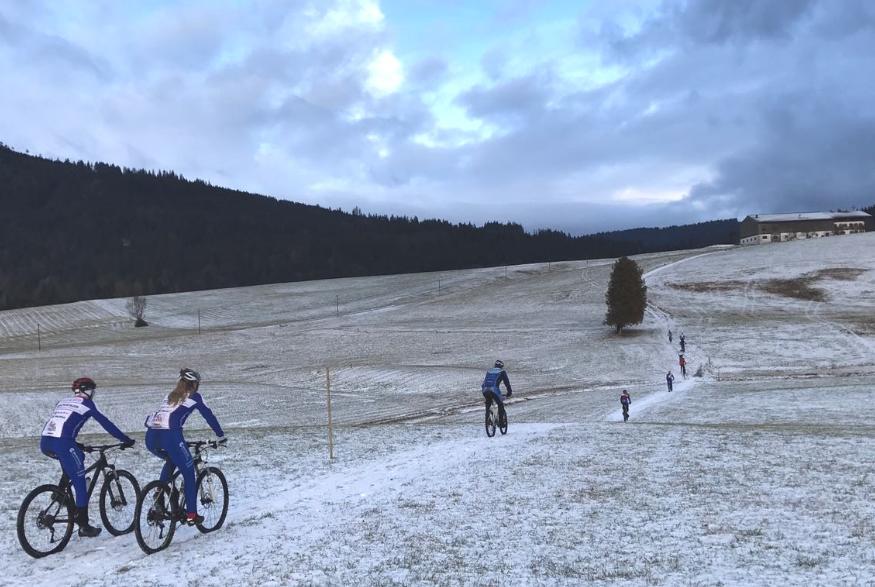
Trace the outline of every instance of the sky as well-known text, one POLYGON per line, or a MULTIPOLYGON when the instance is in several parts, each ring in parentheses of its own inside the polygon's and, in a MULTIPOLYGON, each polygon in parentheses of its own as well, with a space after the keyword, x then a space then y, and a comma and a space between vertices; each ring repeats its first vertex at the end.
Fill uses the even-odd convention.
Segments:
POLYGON ((529 229, 552 228, 578 234, 639 226, 663 226, 750 214, 822 210, 875 205, 875 3, 868 0, 554 0, 197 0, 189 2, 92 0, 73 3, 0 0, 0 141, 15 149, 53 158, 109 162, 128 167, 174 171, 192 179, 296 201, 370 213, 446 218, 457 222, 514 221, 529 229))

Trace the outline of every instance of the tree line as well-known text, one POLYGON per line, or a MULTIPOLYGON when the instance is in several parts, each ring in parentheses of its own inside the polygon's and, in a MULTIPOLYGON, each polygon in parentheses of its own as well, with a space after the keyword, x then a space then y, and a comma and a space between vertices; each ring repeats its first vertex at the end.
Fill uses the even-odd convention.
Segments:
POLYGON ((0 309, 43 305, 88 299, 142 295, 329 278, 445 270, 549 261, 600 258, 738 242, 738 222, 733 219, 664 228, 647 228, 575 237, 552 229, 526 232, 520 224, 489 222, 482 226, 405 216, 364 215, 358 210, 350 213, 215 186, 203 181, 186 179, 175 173, 123 168, 111 164, 51 160, 14 151, 0 143, 0 203, 5 223, 0 235, 0 309))

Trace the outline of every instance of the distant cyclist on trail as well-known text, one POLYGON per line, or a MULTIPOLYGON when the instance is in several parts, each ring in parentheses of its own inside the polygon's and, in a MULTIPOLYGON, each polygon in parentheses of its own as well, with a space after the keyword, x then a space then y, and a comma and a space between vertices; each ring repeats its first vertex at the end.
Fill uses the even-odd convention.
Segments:
POLYGON ((190 526, 203 522, 203 517, 197 514, 196 483, 193 460, 182 432, 183 425, 192 412, 197 409, 221 441, 225 440, 224 432, 215 416, 198 392, 201 376, 194 370, 186 368, 180 371, 176 387, 164 400, 159 410, 148 416, 145 423, 148 429, 145 438, 147 449, 158 457, 166 460, 161 472, 160 479, 163 483, 169 481, 174 470, 177 466, 183 475, 185 497, 187 512, 186 521, 190 526))
POLYGON ((670 370, 666 375, 666 380, 668 391, 668 392, 672 392, 673 388, 673 384, 674 378, 672 371, 670 370))
POLYGON ((57 403, 51 416, 42 431, 40 449, 47 456, 59 461, 64 474, 71 480, 75 495, 75 510, 76 522, 79 526, 79 537, 94 537, 100 534, 102 528, 89 525, 88 506, 89 497, 86 486, 84 454, 75 441, 80 430, 87 420, 92 417, 108 432, 119 440, 127 448, 134 445, 134 440, 130 438, 99 411, 94 402, 95 382, 87 377, 80 377, 71 384, 74 397, 61 400, 57 403))
POLYGON ((686 371, 686 362, 685 358, 683 354, 679 354, 679 366, 683 377, 685 380, 687 376, 686 371))
POLYGON ((631 403, 631 398, 627 390, 624 389, 620 396, 620 400, 622 407, 623 416, 624 422, 628 421, 629 415, 629 407, 631 403))
POLYGON ((482 384, 481 388, 487 411, 491 406, 494 398, 499 407, 500 415, 505 410, 503 398, 501 394, 500 386, 503 382, 507 390, 506 398, 512 397, 512 390, 507 373, 504 369, 504 363, 500 360, 496 360, 493 368, 489 369, 482 384))

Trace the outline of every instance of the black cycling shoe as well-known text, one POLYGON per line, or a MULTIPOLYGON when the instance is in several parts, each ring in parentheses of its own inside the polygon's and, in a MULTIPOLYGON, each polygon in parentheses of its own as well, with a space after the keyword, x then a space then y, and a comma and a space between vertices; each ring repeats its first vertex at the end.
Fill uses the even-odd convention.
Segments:
POLYGON ((88 525, 84 526, 80 526, 77 534, 81 537, 86 537, 90 538, 98 536, 102 530, 100 527, 96 527, 88 525))
POLYGON ((88 518, 88 507, 76 510, 76 519, 79 526, 78 535, 81 537, 86 537, 90 538, 98 536, 101 532, 101 527, 90 526, 88 518))

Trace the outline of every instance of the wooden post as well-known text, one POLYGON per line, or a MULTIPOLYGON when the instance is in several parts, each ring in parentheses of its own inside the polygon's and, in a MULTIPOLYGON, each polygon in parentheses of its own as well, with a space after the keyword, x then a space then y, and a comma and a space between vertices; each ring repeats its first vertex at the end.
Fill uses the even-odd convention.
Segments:
POLYGON ((198 310, 198 333, 200 336, 201 332, 201 313, 199 309, 198 310))
POLYGON ((339 317, 339 295, 340 294, 336 295, 336 316, 339 317))
POLYGON ((505 266, 504 269, 504 276, 506 280, 507 277, 507 266, 505 266))
POLYGON ((330 384, 330 368, 326 366, 326 384, 327 398, 328 420, 328 429, 329 451, 329 460, 334 460, 333 445, 333 429, 331 405, 330 384))
POLYGON ((442 280, 438 279, 438 291, 439 295, 441 291, 441 281, 442 280))
POLYGON ((38 351, 41 351, 41 335, 40 326, 38 322, 37 324, 38 344, 38 351))

